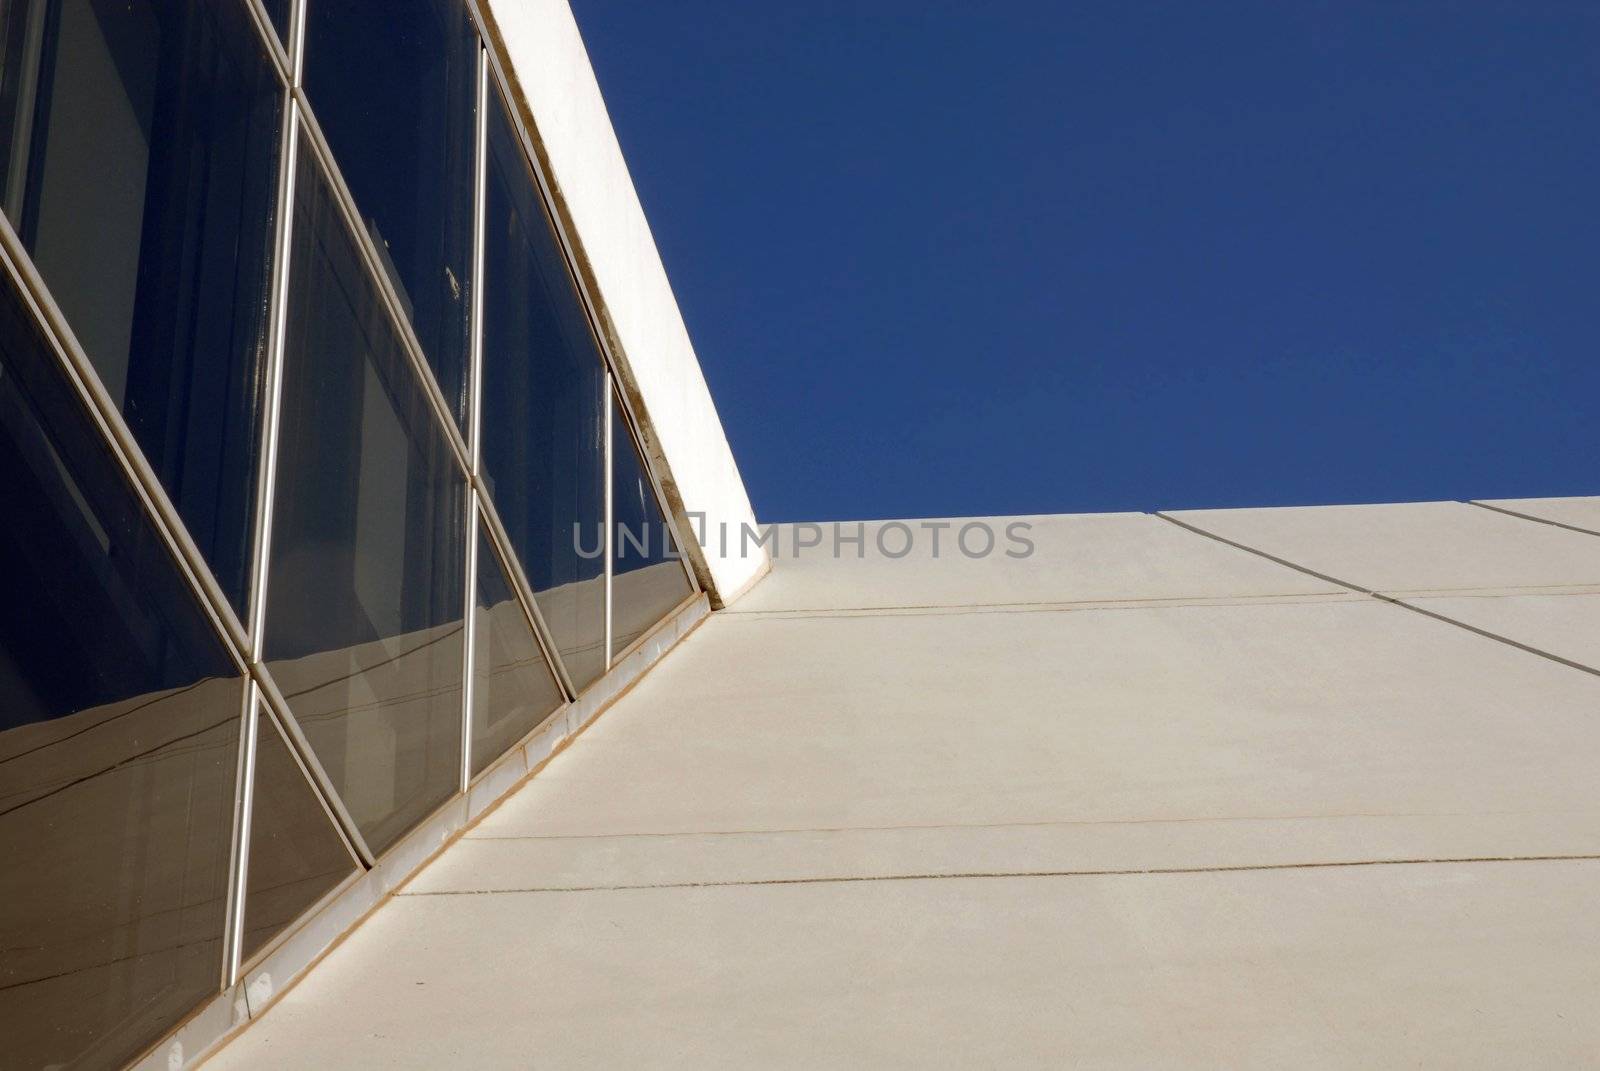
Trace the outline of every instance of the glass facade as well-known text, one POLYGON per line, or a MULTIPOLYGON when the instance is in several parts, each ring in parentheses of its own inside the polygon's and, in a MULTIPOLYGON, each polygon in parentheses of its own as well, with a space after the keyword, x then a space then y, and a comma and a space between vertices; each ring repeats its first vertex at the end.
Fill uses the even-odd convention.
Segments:
POLYGON ((310 3, 307 8, 304 82, 318 121, 348 183, 358 212, 456 419, 465 424, 472 242, 477 38, 464 4, 457 0, 385 0, 381 3, 310 3))
POLYGON ((463 474, 355 250, 318 164, 302 145, 296 186, 275 499, 264 630, 264 657, 318 757, 374 850, 380 850, 459 789, 461 692, 464 652, 466 482, 463 474))
POLYGON ((358 868, 358 862, 351 854, 277 725, 263 708, 256 714, 256 735, 242 945, 243 957, 247 959, 358 868))
POLYGON ((108 3, 91 0, 33 0, 5 5, 0 52, 0 175, 4 181, 4 210, 76 336, 234 606, 243 614, 259 443, 259 419, 281 103, 278 80, 243 6, 235 3, 108 3))
POLYGON ((684 601, 693 591, 671 528, 664 520, 650 477, 630 432, 621 405, 613 398, 611 405, 612 541, 611 643, 614 654, 621 654, 651 627, 684 601))
POLYGON ((485 218, 482 471, 500 516, 575 686, 583 687, 605 670, 604 437, 606 382, 604 366, 516 132, 498 97, 493 97, 488 111, 488 162, 485 218))
POLYGON ((563 694, 546 661, 530 623, 488 538, 480 538, 478 547, 473 666, 471 769, 475 775, 556 711, 563 702, 563 694))
POLYGON ((223 941, 242 678, 90 418, 63 379, 49 345, 14 283, 0 286, 0 498, 10 505, 0 534, 0 888, 0 1061, 10 1068, 121 1063, 216 988, 223 941))
POLYGON ((121 1066, 233 983, 311 911, 606 671, 612 659, 693 591, 656 499, 521 134, 505 108, 464 2, 417 0, 380 6, 232 0, 23 0, 0 6, 0 495, 6 506, 0 575, 0 1067, 121 1066), (304 21, 304 70, 284 70, 290 26, 304 21))

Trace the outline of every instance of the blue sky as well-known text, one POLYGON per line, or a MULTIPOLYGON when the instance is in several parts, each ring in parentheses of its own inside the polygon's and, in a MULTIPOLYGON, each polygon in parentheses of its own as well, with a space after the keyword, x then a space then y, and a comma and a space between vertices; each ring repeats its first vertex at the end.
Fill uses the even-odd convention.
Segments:
POLYGON ((1600 493, 1600 4, 1575 2, 1198 2, 777 4, 574 0, 575 10, 629 165, 759 516, 764 522, 1600 493))

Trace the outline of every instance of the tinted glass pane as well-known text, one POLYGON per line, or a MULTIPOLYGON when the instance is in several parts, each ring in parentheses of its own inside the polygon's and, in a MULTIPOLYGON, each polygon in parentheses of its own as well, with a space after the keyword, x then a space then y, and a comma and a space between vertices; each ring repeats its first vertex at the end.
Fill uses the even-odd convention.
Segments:
POLYGON ((263 712, 258 717, 253 796, 242 949, 242 959, 246 960, 268 941, 357 868, 355 862, 272 719, 263 712))
POLYGON ((218 989, 242 682, 90 422, 66 388, 23 304, 8 282, 0 283, 0 538, 0 1023, 0 1064, 16 1067, 118 1065, 218 989))
POLYGON ((612 400, 612 478, 613 512, 612 651, 619 654, 684 600, 693 591, 680 559, 680 551, 667 525, 642 460, 626 424, 621 407, 612 400))
POLYGON ((474 667, 472 742, 472 772, 478 773, 556 710, 565 701, 490 541, 480 538, 478 551, 474 667))
POLYGON ((499 515, 527 575, 569 674, 580 689, 604 670, 604 464, 602 448, 605 380, 602 362, 555 237, 539 201, 521 146, 497 98, 492 99, 489 121, 490 154, 486 212, 482 467, 499 515))
POLYGON ((473 199, 477 39, 464 4, 456 0, 385 0, 381 3, 311 2, 307 9, 304 82, 315 114, 449 404, 464 425, 473 199))
POLYGON ((4 209, 225 591, 243 612, 259 440, 258 423, 281 97, 259 36, 240 3, 151 3, 144 0, 33 0, 0 8, 0 178, 4 185, 4 209))
POLYGON ((288 42, 289 34, 290 0, 263 0, 263 5, 276 32, 280 42, 288 42))
POLYGON ((465 485, 437 418, 420 390, 391 322, 377 299, 318 167, 301 152, 290 266, 290 296, 265 642, 265 656, 305 734, 374 851, 381 849, 457 790, 460 776, 463 641, 465 485))

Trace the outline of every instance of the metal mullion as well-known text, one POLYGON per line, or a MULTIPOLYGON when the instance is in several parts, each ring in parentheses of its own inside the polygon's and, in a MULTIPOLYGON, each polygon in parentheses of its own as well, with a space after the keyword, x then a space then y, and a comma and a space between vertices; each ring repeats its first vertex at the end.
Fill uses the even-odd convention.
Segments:
MULTIPOLYGON (((533 633, 543 656, 563 694, 563 702, 532 729, 527 736, 538 731, 553 717, 573 703, 573 696, 561 674, 557 669, 558 661, 552 654, 553 648, 547 648, 542 632, 543 622, 539 618, 536 603, 524 598, 513 581, 513 594, 525 622, 533 633)), ((507 548, 498 544, 489 533, 485 533, 489 540, 489 550, 504 576, 511 576, 516 568, 514 556, 507 548)), ((513 745, 508 751, 520 745, 513 745)))
POLYGON ((540 610, 531 585, 515 552, 508 534, 480 480, 474 480, 474 488, 488 536, 507 571, 513 590, 524 605, 524 609, 534 626, 535 635, 560 685, 569 699, 577 698, 578 692, 560 657, 557 646, 540 610))
POLYGON ((279 199, 271 294, 261 455, 257 483, 257 502, 249 603, 249 661, 258 662, 263 654, 265 620, 278 447, 281 419, 283 370, 286 346, 288 292, 298 160, 298 111, 288 90, 284 94, 285 106, 284 143, 280 151, 279 199))
POLYGON ((486 209, 488 161, 487 122, 489 84, 486 51, 480 46, 479 51, 478 103, 475 128, 475 145, 473 251, 470 303, 470 341, 468 379, 469 414, 468 419, 470 473, 478 475, 481 463, 481 419, 484 295, 483 281, 486 250, 486 209))
POLYGON ((291 0, 289 21, 290 37, 288 48, 290 71, 289 83, 292 88, 297 88, 302 85, 304 68, 304 49, 307 19, 307 6, 310 0, 291 0))
POLYGON ((266 666, 257 662, 251 668, 252 677, 258 684, 263 705, 271 711, 290 746, 315 786, 326 810, 358 859, 368 868, 374 864, 375 856, 292 713, 292 709, 266 666))
POLYGON ((201 608, 211 622, 240 673, 245 669, 242 653, 248 646, 244 627, 187 530, 165 490, 104 387, 9 221, 0 213, 0 259, 28 305, 61 369, 121 470, 201 608))
POLYGON ((221 986, 225 989, 237 980, 245 885, 247 881, 249 825, 253 793, 256 728, 257 689, 253 678, 246 677, 243 682, 241 723, 236 760, 236 775, 228 877, 229 882, 225 914, 221 986))
POLYGON ((606 670, 611 669, 613 645, 613 572, 614 490, 612 449, 613 431, 613 397, 615 389, 609 369, 605 377, 605 396, 601 452, 604 471, 603 514, 604 613, 603 618, 605 639, 604 662, 606 670))
POLYGON ((357 853, 370 866, 372 856, 316 754, 293 719, 291 711, 264 664, 265 619, 270 585, 271 546, 282 413, 282 392, 287 344, 287 322, 299 149, 300 110, 291 93, 286 92, 285 148, 281 154, 280 197, 269 335, 266 401, 252 576, 249 669, 263 696, 276 696, 280 719, 293 727, 284 733, 297 757, 310 771, 324 807, 337 817, 335 822, 351 843, 361 845, 357 853))
MULTIPOLYGON (((561 248, 568 275, 583 307, 588 324, 606 370, 620 382, 617 362, 601 326, 598 303, 574 266, 578 263, 575 246, 555 207, 553 190, 536 151, 534 140, 518 109, 510 105, 509 80, 501 63, 485 36, 485 47, 496 90, 516 133, 533 176, 543 209, 561 248)), ((640 454, 657 495, 663 517, 672 529, 681 554, 686 554, 684 541, 648 453, 640 449, 640 454)), ((631 421, 638 423, 624 392, 619 389, 616 393, 631 421)), ((695 591, 703 590, 694 572, 685 561, 685 570, 695 591)), ((476 3, 469 1, 477 17, 476 3)))
POLYGON ((471 492, 464 496, 468 513, 466 520, 467 535, 466 578, 464 605, 464 644, 461 734, 461 790, 465 791, 471 779, 472 712, 474 697, 474 662, 476 643, 476 601, 478 558, 478 510, 471 492))
POLYGON ((227 927, 224 938, 224 988, 237 982, 241 949, 249 859, 250 833, 253 812, 255 756, 259 730, 258 687, 252 677, 245 687, 245 706, 243 727, 241 732, 239 765, 241 778, 236 798, 234 852, 230 877, 230 895, 226 913, 227 927))
POLYGON ((340 827, 339 820, 323 798, 310 771, 295 748, 277 715, 263 702, 256 682, 252 680, 250 689, 253 721, 250 755, 251 794, 246 806, 245 833, 242 839, 244 865, 241 872, 236 920, 237 932, 229 930, 232 946, 229 954, 231 971, 224 984, 234 985, 244 974, 243 944, 248 903, 245 893, 248 882, 249 854, 255 823, 254 774, 261 732, 275 732, 295 765, 305 789, 318 803, 325 817, 347 854, 351 871, 323 898, 288 923, 279 935, 251 954, 249 963, 256 963, 286 936, 295 930, 297 922, 311 915, 333 894, 347 887, 357 877, 367 870, 355 849, 340 827))
MULTIPOLYGON (((472 269, 470 278, 468 396, 469 477, 479 473, 481 451, 481 382, 483 327, 483 275, 484 267, 487 155, 487 60, 481 44, 478 50, 477 103, 475 128, 473 244, 472 269)), ((476 642, 476 601, 479 539, 477 498, 469 480, 467 507, 467 567, 465 592, 461 787, 465 792, 470 785, 476 642)))
POLYGON ((438 421, 462 472, 470 472, 471 457, 456 417, 445 398, 386 269, 361 218, 353 197, 338 168, 330 147, 317 123, 303 89, 297 86, 292 91, 296 100, 307 147, 327 180, 351 238, 397 334, 419 385, 438 421))
MULTIPOLYGON (((244 0, 247 12, 272 60, 282 83, 286 86, 290 83, 292 75, 289 56, 285 48, 285 44, 279 40, 277 32, 264 8, 261 0, 244 0)), ((291 29, 293 24, 291 12, 291 29)))

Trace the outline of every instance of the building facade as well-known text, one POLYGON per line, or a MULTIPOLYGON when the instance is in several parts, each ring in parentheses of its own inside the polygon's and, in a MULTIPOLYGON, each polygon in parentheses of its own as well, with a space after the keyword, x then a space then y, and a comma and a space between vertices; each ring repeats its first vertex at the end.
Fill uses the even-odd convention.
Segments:
MULTIPOLYGON (((312 0, 18 0, 0 12, 0 419, 5 591, 0 613, 0 1067, 119 1066, 151 1052, 424 829, 449 831, 458 807, 505 757, 594 697, 662 622, 718 596, 719 564, 679 534, 696 502, 695 472, 673 473, 647 407, 677 359, 627 351, 628 319, 653 291, 608 286, 555 186, 506 34, 568 33, 571 13, 519 10, 503 33, 487 9, 458 0, 365 4, 312 0)), ((692 433, 721 441, 713 410, 691 390, 665 403, 710 411, 692 433)), ((628 185, 605 194, 638 213, 628 185)))

